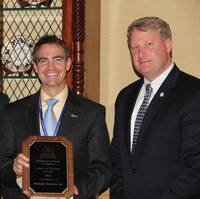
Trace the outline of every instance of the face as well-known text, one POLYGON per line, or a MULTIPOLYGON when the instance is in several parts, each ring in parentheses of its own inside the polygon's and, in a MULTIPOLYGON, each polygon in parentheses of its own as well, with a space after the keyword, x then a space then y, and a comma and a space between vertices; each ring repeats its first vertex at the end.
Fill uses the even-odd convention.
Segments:
POLYGON ((34 63, 34 69, 38 76, 41 81, 41 86, 44 90, 47 93, 51 92, 55 90, 58 93, 63 90, 66 85, 66 74, 67 72, 70 68, 71 64, 71 60, 70 58, 66 59, 65 53, 64 49, 60 46, 56 44, 44 44, 36 51, 37 63, 34 63))
POLYGON ((163 72, 168 68, 172 61, 170 54, 170 53, 172 49, 172 43, 170 39, 163 40, 158 32, 152 30, 146 31, 139 31, 138 29, 134 29, 131 35, 130 42, 131 47, 130 50, 132 61, 134 65, 136 71, 146 78, 150 81, 152 81, 155 79, 163 72))

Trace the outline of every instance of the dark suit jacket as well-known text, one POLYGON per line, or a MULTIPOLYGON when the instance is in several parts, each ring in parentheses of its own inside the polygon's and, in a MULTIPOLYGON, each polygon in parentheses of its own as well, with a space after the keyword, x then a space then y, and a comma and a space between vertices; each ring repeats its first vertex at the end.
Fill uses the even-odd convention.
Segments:
MULTIPOLYGON (((67 99, 63 117, 57 135, 65 136, 73 143, 74 159, 75 184, 79 192, 79 196, 74 198, 84 199, 89 198, 94 198, 95 195, 105 190, 109 186, 111 175, 111 170, 109 146, 109 138, 105 121, 105 109, 103 106, 82 97, 72 94, 69 90, 69 94, 67 99)), ((3 124, 0 128, 1 139, 0 142, 0 156, 1 178, 3 185, 2 189, 3 191, 4 199, 25 198, 21 193, 21 191, 16 183, 16 177, 12 168, 13 159, 22 151, 22 141, 30 135, 39 135, 39 119, 38 112, 39 92, 35 94, 10 104, 7 109, 3 124)))
MULTIPOLYGON (((9 101, 9 100, 8 96, 0 92, 0 115, 3 117, 4 114, 3 113, 4 109, 8 103, 9 101)), ((1 195, 1 185, 0 187, 0 197, 1 195)))
POLYGON ((111 187, 111 199, 195 199, 200 198, 200 80, 182 72, 175 66, 163 83, 151 102, 144 118, 139 135, 135 151, 132 157, 130 153, 130 121, 133 108, 143 82, 141 79, 131 84, 120 92, 117 98, 116 103, 114 133, 111 145, 112 168, 113 172, 111 187))
POLYGON ((8 96, 0 92, 0 112, 3 111, 3 110, 7 104, 8 104, 9 100, 8 96))

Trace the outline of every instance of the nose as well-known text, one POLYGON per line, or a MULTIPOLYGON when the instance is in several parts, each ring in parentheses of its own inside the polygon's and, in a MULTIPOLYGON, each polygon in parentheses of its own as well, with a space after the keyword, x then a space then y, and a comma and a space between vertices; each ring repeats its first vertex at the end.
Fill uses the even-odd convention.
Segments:
POLYGON ((146 53, 146 48, 144 47, 140 47, 138 51, 138 53, 139 57, 143 57, 146 53))
POLYGON ((54 63, 53 60, 48 60, 48 68, 52 69, 54 67, 54 63))

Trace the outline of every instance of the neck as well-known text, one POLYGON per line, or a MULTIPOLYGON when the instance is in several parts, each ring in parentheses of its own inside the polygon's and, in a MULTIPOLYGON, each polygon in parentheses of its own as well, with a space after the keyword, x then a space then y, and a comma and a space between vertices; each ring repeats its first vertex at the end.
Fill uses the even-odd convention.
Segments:
POLYGON ((47 88, 42 86, 41 88, 44 92, 44 93, 50 97, 54 97, 60 93, 64 90, 66 85, 63 86, 59 88, 60 89, 56 88, 51 87, 53 88, 47 88))

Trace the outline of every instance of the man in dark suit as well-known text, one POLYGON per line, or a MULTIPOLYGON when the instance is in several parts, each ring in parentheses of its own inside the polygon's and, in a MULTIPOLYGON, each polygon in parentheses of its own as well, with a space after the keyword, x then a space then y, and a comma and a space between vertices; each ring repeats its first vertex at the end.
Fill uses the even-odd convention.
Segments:
POLYGON ((73 143, 74 161, 74 179, 75 183, 74 192, 74 198, 87 199, 92 199, 106 189, 110 183, 111 171, 109 145, 109 138, 105 121, 105 109, 103 106, 83 97, 74 94, 66 87, 66 74, 71 65, 71 60, 68 54, 68 50, 66 44, 55 36, 44 35, 36 44, 33 51, 34 68, 41 82, 41 89, 35 94, 10 104, 7 109, 3 124, 0 129, 1 136, 0 145, 0 160, 1 176, 3 193, 4 199, 12 199, 17 198, 22 199, 27 197, 23 195, 20 186, 20 181, 22 174, 22 168, 29 166, 28 158, 22 153, 22 142, 31 135, 41 135, 52 136, 64 136, 73 143), (56 99, 56 103, 53 108, 54 114, 58 122, 54 131, 49 132, 48 127, 45 122, 45 113, 49 107, 46 106, 49 99, 56 99))
POLYGON ((120 92, 117 98, 115 108, 115 120, 113 137, 111 145, 111 155, 113 171, 111 186, 111 199, 200 199, 200 80, 179 70, 177 66, 172 62, 172 48, 171 31, 169 25, 161 19, 156 17, 145 17, 136 20, 128 27, 128 42, 134 70, 142 76, 139 80, 129 85, 120 92))
MULTIPOLYGON (((3 118, 3 113, 4 109, 8 103, 9 101, 9 99, 7 95, 0 92, 0 113, 3 118)), ((0 187, 0 197, 1 195, 1 185, 0 187)))

